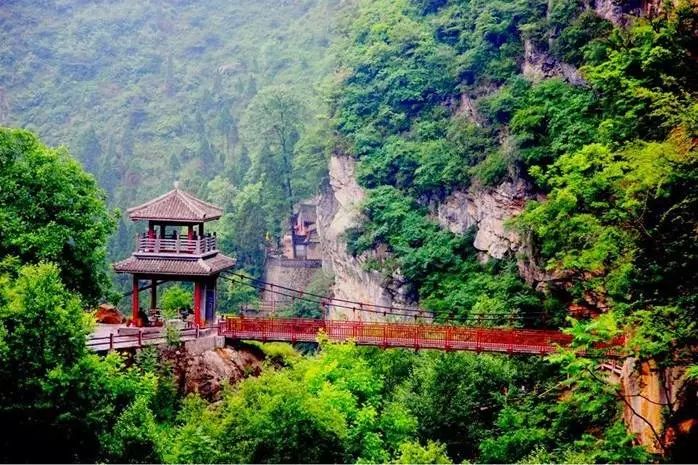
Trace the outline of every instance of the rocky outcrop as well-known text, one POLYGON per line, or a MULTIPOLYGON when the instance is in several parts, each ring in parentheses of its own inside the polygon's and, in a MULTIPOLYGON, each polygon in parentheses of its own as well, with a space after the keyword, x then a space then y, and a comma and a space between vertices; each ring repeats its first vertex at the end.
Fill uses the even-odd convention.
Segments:
MULTIPOLYGON (((318 207, 318 227, 323 255, 323 267, 335 275, 334 295, 338 298, 385 306, 409 304, 408 289, 397 274, 386 279, 380 272, 366 270, 365 263, 372 258, 380 258, 384 253, 381 249, 355 258, 347 253, 345 234, 352 228, 360 225, 361 220, 360 205, 365 193, 355 179, 355 160, 349 156, 336 155, 331 158, 329 166, 330 182, 321 197, 318 207)), ((520 274, 531 284, 545 283, 560 278, 539 268, 527 242, 506 225, 507 220, 521 213, 527 200, 535 197, 532 186, 522 179, 506 181, 495 187, 472 187, 467 190, 454 192, 435 208, 435 220, 443 227, 457 234, 463 234, 472 228, 475 232, 474 247, 482 252, 482 259, 492 258, 501 259, 509 255, 517 255, 520 274)), ((330 318, 352 318, 356 312, 350 309, 331 309, 330 318)), ((383 315, 369 312, 360 315, 366 319, 382 319, 383 315)))
POLYGON ((643 14, 643 3, 648 3, 647 1, 637 0, 595 0, 593 3, 593 8, 597 15, 611 22, 617 26, 626 26, 632 16, 639 16, 643 14))
POLYGON ((227 384, 233 384, 248 376, 258 375, 261 371, 264 355, 261 351, 251 347, 239 348, 224 347, 206 351, 196 355, 188 354, 183 371, 180 375, 185 393, 197 393, 209 401, 219 400, 223 387, 227 384))
MULTIPOLYGON (((380 255, 380 251, 358 257, 354 257, 346 252, 346 232, 359 225, 361 218, 360 206, 365 195, 363 189, 359 186, 355 176, 355 159, 344 155, 332 155, 329 164, 329 184, 322 193, 317 211, 318 229, 323 257, 323 268, 334 274, 335 281, 333 291, 335 298, 364 302, 368 304, 388 306, 405 303, 405 290, 401 285, 399 275, 387 279, 379 272, 365 270, 365 263, 370 257, 380 255)), ((355 314, 366 320, 383 319, 383 315, 371 312, 364 312, 332 307, 329 317, 336 319, 351 319, 355 314)))
POLYGON ((522 64, 522 74, 532 81, 537 82, 547 78, 559 77, 573 85, 583 85, 585 82, 580 73, 574 66, 560 61, 547 52, 539 49, 528 39, 524 41, 524 60, 522 64))
POLYGON ((95 322, 103 324, 120 324, 125 322, 126 320, 125 316, 114 306, 110 304, 102 303, 104 304, 100 304, 95 314, 95 322))
POLYGON ((532 197, 530 184, 520 179, 515 181, 506 181, 495 187, 485 188, 472 187, 466 191, 457 191, 450 195, 437 208, 437 219, 440 225, 454 233, 462 234, 472 228, 476 231, 473 246, 491 257, 499 259, 503 258, 508 254, 515 252, 521 247, 522 242, 521 238, 517 233, 506 226, 506 221, 520 213, 523 209, 525 202, 532 197))
POLYGON ((476 100, 478 98, 467 93, 462 93, 454 113, 465 118, 472 123, 479 127, 483 126, 485 120, 478 110, 476 100))
POLYGON ((654 453, 665 454, 689 437, 698 436, 698 423, 696 415, 696 386, 687 381, 684 367, 660 368, 652 361, 641 362, 633 358, 629 358, 624 361, 620 378, 622 399, 624 399, 624 419, 629 431, 635 435, 638 442, 654 453))
POLYGON ((635 17, 647 17, 652 18, 666 11, 668 5, 676 6, 679 2, 676 0, 593 0, 593 9, 597 15, 611 22, 617 26, 625 26, 635 17))

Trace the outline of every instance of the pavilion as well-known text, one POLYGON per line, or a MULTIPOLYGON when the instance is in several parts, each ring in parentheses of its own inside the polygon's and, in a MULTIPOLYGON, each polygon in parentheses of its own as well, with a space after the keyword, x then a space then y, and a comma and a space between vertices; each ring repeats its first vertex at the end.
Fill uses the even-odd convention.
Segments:
POLYGON ((126 211, 133 222, 142 221, 147 222, 147 231, 138 234, 136 249, 130 257, 113 265, 115 272, 132 274, 132 317, 135 325, 141 325, 145 319, 141 314, 139 299, 140 281, 150 281, 150 309, 157 310, 157 286, 168 281, 186 281, 194 283, 193 309, 195 326, 200 327, 215 320, 217 279, 220 273, 235 266, 234 259, 219 253, 216 233, 205 232, 204 223, 219 219, 224 212, 221 208, 203 201, 177 188, 165 194, 126 211))

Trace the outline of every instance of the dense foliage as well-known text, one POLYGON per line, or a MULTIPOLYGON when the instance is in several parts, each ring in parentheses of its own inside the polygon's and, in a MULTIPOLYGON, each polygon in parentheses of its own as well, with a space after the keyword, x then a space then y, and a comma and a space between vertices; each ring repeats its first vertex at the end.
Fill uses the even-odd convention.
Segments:
MULTIPOLYGON (((26 130, 0 130, 0 379, 0 421, 13 427, 0 438, 0 456, 4 461, 201 462, 572 462, 642 462, 657 459, 638 446, 622 422, 620 390, 598 375, 599 345, 626 334, 625 354, 652 361, 660 368, 688 365, 688 380, 697 381, 697 283, 698 64, 695 59, 698 10, 688 1, 665 3, 653 16, 614 23, 600 16, 591 3, 577 0, 359 0, 357 10, 349 10, 337 45, 327 54, 332 18, 350 2, 137 2, 126 0, 109 4, 80 0, 12 3, 1 17, 0 120, 25 124, 69 144, 82 163, 97 176, 116 205, 124 206, 161 193, 174 178, 228 211, 217 230, 222 243, 253 276, 260 272, 266 244, 279 238, 294 202, 315 192, 324 176, 330 151, 355 156, 359 181, 367 191, 363 224, 347 233, 349 252, 366 257, 367 267, 408 283, 409 295, 440 318, 494 325, 563 326, 574 338, 573 346, 546 359, 369 349, 320 341, 319 350, 302 358, 287 345, 260 345, 268 360, 259 374, 226 389, 220 402, 208 403, 178 383, 166 351, 142 350, 129 361, 114 354, 101 358, 88 352, 83 341, 92 326, 83 308, 104 293, 105 240, 115 223, 95 182, 63 149, 48 149, 26 130), (493 189, 505 181, 522 181, 530 187, 530 199, 508 226, 527 241, 530 262, 550 277, 535 290, 518 275, 522 257, 483 260, 470 234, 452 234, 434 223, 435 207, 454 191, 493 189), (329 94, 329 124, 321 117, 325 103, 311 89, 330 68, 336 53, 337 65, 329 94), (566 303, 592 309, 597 318, 566 319, 566 303), (544 56, 552 70, 536 69, 535 56, 544 56), (22 447, 27 439, 44 441, 42 447, 22 447)), ((221 302, 231 309, 255 299, 254 290, 226 280, 221 284, 221 302)), ((188 291, 172 286, 162 304, 173 311, 190 302, 188 291)), ((319 317, 323 309, 298 301, 287 311, 297 316, 319 317)), ((122 256, 129 248, 128 227, 122 222, 114 250, 122 256)), ((309 290, 329 296, 331 277, 318 274, 309 290)), ((677 413, 669 404, 664 420, 673 422, 677 413)))
POLYGON ((106 453, 101 449, 100 436, 110 434, 114 425, 112 420, 139 398, 155 391, 157 379, 125 368, 119 355, 110 355, 103 359, 88 352, 84 339, 92 327, 90 315, 84 312, 79 298, 67 291, 61 282, 59 269, 54 265, 42 264, 22 267, 17 274, 7 273, 0 276, 0 420, 12 428, 6 428, 1 440, 0 455, 5 462, 93 462, 106 453), (42 446, 37 448, 36 441, 40 439, 42 446))
POLYGON ((71 289, 77 291, 91 303, 102 297, 108 286, 105 258, 106 253, 105 242, 114 229, 115 215, 107 210, 104 193, 97 185, 93 177, 85 172, 64 148, 55 149, 46 147, 31 132, 20 130, 0 129, 0 221, 2 225, 0 232, 0 259, 6 268, 11 268, 18 263, 37 263, 50 260, 60 266, 62 281, 71 289))
MULTIPOLYGON (((358 159, 359 182, 368 190, 364 224, 348 233, 349 251, 357 256, 387 245, 388 253, 366 254, 368 266, 411 283, 414 298, 440 318, 471 318, 475 315, 543 315, 543 324, 561 323, 561 302, 609 313, 602 323, 596 320, 577 322, 569 329, 580 348, 609 339, 627 329, 633 336, 626 350, 666 366, 694 364, 698 310, 696 306, 696 198, 697 128, 698 66, 694 56, 698 11, 691 2, 662 3, 662 10, 649 18, 629 17, 615 25, 582 1, 411 1, 360 2, 358 18, 346 24, 332 99, 332 121, 341 138, 336 147, 358 159), (532 200, 509 226, 525 239, 534 255, 525 258, 550 275, 542 296, 518 278, 513 256, 480 264, 470 236, 450 234, 433 222, 435 206, 453 191, 481 191, 514 180, 529 182, 532 200), (548 70, 535 61, 540 55, 548 70)), ((501 434, 480 444, 483 459, 497 461, 576 461, 570 435, 552 436, 558 416, 570 415, 588 443, 597 442, 603 453, 586 461, 642 461, 633 449, 612 449, 629 443, 617 423, 617 393, 605 391, 603 403, 583 402, 602 392, 605 383, 588 375, 594 361, 568 353, 559 359, 561 371, 569 376, 574 414, 533 398, 525 409, 505 409, 497 422, 501 434), (519 434, 515 431, 530 423, 542 429, 519 434)), ((505 316, 492 318, 495 324, 507 323, 505 316)))

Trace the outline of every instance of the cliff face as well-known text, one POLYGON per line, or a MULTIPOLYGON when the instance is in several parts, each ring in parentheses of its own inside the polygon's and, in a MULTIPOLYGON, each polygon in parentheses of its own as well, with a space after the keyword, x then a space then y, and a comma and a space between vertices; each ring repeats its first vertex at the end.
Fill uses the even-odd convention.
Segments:
POLYGON ((676 0, 595 0, 591 3, 596 14, 618 26, 622 26, 626 25, 635 17, 653 17, 665 11, 667 5, 675 5, 679 2, 676 0))
MULTIPOLYGON (((366 260, 380 251, 354 258, 347 253, 345 235, 348 230, 360 224, 360 205, 365 195, 355 178, 355 160, 349 156, 334 155, 329 162, 330 184, 321 196, 318 208, 318 227, 323 255, 323 267, 335 275, 334 295, 339 298, 364 302, 377 305, 396 305, 405 304, 407 291, 399 276, 383 277, 379 272, 365 271, 366 260)), ((462 234, 474 227, 476 232, 473 246, 482 252, 482 259, 494 258, 499 259, 518 253, 520 273, 531 285, 554 278, 538 268, 526 243, 517 233, 506 226, 507 220, 521 213, 527 200, 535 197, 532 186, 522 179, 504 181, 496 187, 472 187, 463 191, 456 191, 439 204, 434 214, 434 220, 453 233, 462 234)), ((336 310, 332 317, 337 318, 348 317, 347 311, 336 310)), ((366 314, 368 320, 382 315, 366 314)))
MULTIPOLYGON (((364 265, 369 255, 354 258, 346 252, 345 233, 351 228, 360 224, 360 204, 364 197, 364 191, 357 183, 355 175, 355 160, 349 156, 333 155, 329 164, 329 185, 322 194, 317 208, 318 228, 323 256, 323 267, 334 274, 335 280, 333 291, 336 298, 365 302, 369 304, 387 306, 404 302, 404 291, 397 276, 387 280, 378 272, 365 270, 364 265)), ((352 319, 354 312, 348 309, 331 309, 329 318, 342 319, 352 319)), ((383 315, 367 312, 359 312, 364 320, 379 319, 383 315)))
POLYGON ((506 181, 493 188, 484 188, 472 187, 466 191, 457 191, 450 195, 437 208, 437 221, 443 227, 454 233, 461 234, 474 227, 476 231, 474 242, 474 247, 491 257, 500 259, 509 253, 517 252, 521 245, 521 237, 504 225, 507 220, 517 215, 522 211, 526 201, 532 197, 530 185, 521 179, 515 181, 506 181))
POLYGON ((635 435, 637 441, 653 453, 673 455, 677 459, 683 457, 686 452, 687 439, 698 437, 698 422, 696 418, 696 398, 695 385, 688 382, 685 376, 685 368, 679 367, 664 369, 658 367, 651 361, 640 362, 632 357, 624 361, 620 378, 621 394, 625 400, 624 404, 623 417, 629 431, 635 435), (670 424, 666 424, 665 418, 668 412, 675 421, 670 424))
POLYGON ((573 66, 558 60, 549 53, 538 49, 530 40, 524 40, 524 60, 522 64, 522 74, 532 81, 537 82, 547 78, 559 77, 573 85, 583 85, 585 82, 579 71, 573 66))

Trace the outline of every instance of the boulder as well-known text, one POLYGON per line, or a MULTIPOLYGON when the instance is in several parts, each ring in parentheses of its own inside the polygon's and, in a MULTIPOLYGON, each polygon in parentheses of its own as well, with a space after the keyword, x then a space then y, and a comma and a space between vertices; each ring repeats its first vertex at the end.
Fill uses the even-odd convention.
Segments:
POLYGON ((119 324, 123 323, 127 320, 122 313, 114 306, 110 304, 100 304, 95 314, 95 318, 97 323, 106 324, 119 324))

